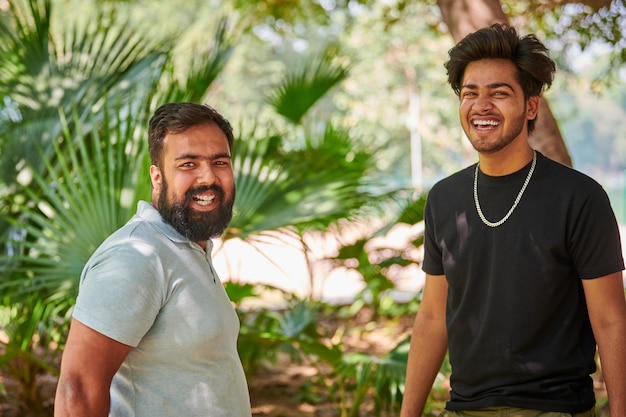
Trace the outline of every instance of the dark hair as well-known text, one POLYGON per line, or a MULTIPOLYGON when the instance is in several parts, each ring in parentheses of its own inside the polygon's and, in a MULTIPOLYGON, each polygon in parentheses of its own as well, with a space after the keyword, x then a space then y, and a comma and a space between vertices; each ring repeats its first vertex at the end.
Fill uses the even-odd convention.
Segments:
POLYGON ((148 133, 149 141, 149 151, 152 163, 154 165, 160 166, 164 138, 169 133, 181 133, 194 126, 206 124, 215 124, 223 131, 227 139, 230 151, 232 149, 234 140, 232 126, 222 115, 213 108, 209 106, 186 102, 181 102, 177 103, 168 103, 161 106, 156 110, 149 123, 149 129, 148 133))
MULTIPOLYGON (((556 69, 554 61, 549 57, 547 47, 534 35, 519 36, 516 29, 505 24, 494 24, 468 35, 449 51, 449 61, 444 64, 448 75, 448 81, 456 94, 460 95, 462 79, 467 65, 472 62, 484 59, 505 59, 510 61, 516 66, 516 76, 526 99, 532 96, 539 96, 551 85, 556 69)), ((529 125, 529 132, 534 126, 535 120, 530 120, 529 125)))

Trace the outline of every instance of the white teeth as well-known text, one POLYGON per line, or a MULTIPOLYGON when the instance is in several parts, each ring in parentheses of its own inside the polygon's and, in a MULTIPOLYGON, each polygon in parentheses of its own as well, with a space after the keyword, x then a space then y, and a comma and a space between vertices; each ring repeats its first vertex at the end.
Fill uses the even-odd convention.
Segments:
POLYGON ((482 126, 488 126, 488 125, 492 126, 496 126, 500 124, 500 122, 499 121, 487 120, 476 120, 472 122, 475 124, 473 125, 482 126))
POLYGON ((196 203, 200 205, 210 205, 213 201, 215 198, 215 196, 194 196, 193 198, 196 203))

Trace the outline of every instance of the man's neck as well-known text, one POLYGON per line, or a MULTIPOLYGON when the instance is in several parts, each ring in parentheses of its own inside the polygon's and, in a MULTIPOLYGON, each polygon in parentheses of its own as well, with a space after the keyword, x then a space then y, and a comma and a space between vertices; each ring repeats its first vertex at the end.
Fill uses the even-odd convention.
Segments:
POLYGON ((493 153, 479 153, 479 162, 481 172, 490 176, 504 176, 518 171, 531 162, 533 158, 533 150, 526 142, 526 146, 514 148, 506 148, 493 153))

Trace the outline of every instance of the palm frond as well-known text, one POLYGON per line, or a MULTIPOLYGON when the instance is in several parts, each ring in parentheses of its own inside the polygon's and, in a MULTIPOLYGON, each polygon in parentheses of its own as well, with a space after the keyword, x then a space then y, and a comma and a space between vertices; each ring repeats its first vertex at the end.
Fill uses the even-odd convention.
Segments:
MULTIPOLYGON (((18 76, 29 73, 38 72, 50 62, 49 50, 50 34, 51 2, 46 0, 22 0, 8 3, 10 15, 13 19, 8 24, 0 20, 0 34, 2 41, 2 50, 8 54, 3 56, 11 58, 6 62, 12 62, 13 72, 0 72, 3 77, 9 76, 3 80, 14 78, 10 76, 18 76)), ((2 71, 10 68, 0 65, 2 71)))
POLYGON ((71 298, 75 298, 80 271, 95 248, 111 233, 122 225, 133 214, 137 200, 149 198, 149 180, 138 176, 137 172, 147 172, 148 160, 142 133, 147 123, 147 110, 128 119, 124 115, 126 107, 122 106, 114 116, 105 111, 102 123, 98 123, 94 115, 90 122, 99 126, 95 128, 89 123, 81 122, 78 115, 72 116, 72 123, 66 122, 63 143, 54 142, 54 159, 43 157, 46 169, 43 174, 33 170, 34 185, 25 189, 26 199, 13 201, 19 208, 17 216, 8 218, 14 228, 23 231, 5 239, 7 246, 13 248, 13 253, 0 256, 0 270, 4 273, 0 288, 11 288, 26 293, 41 291, 50 294, 60 292, 71 298))
POLYGON ((250 139, 237 138, 233 152, 233 169, 235 173, 235 183, 237 194, 233 219, 227 232, 226 238, 235 236, 244 238, 248 235, 262 231, 258 224, 266 214, 263 210, 263 206, 269 201, 281 198, 288 176, 274 159, 277 151, 280 138, 276 136, 266 136, 259 138, 254 138, 256 128, 250 135, 250 139))
POLYGON ((173 67, 170 67, 164 82, 166 86, 165 91, 159 98, 159 102, 178 102, 182 101, 201 102, 209 89, 223 70, 232 55, 235 41, 229 30, 229 22, 227 18, 222 18, 217 21, 217 26, 213 37, 208 44, 201 44, 194 46, 192 51, 186 54, 192 57, 185 75, 185 79, 178 81, 173 67))
POLYGON ((188 101, 197 102, 201 101, 209 87, 223 70, 231 56, 234 48, 234 40, 228 30, 228 19, 222 18, 218 23, 216 31, 211 43, 203 48, 198 53, 194 53, 190 71, 184 86, 185 90, 191 94, 188 101))
POLYGON ((161 68, 165 63, 168 40, 154 40, 135 31, 124 21, 118 19, 113 11, 99 11, 93 19, 85 19, 79 22, 70 21, 69 25, 53 31, 59 34, 57 38, 52 37, 52 2, 48 0, 31 0, 26 7, 23 1, 11 6, 12 24, 2 26, 1 35, 11 44, 5 47, 10 65, 0 65, 0 92, 19 106, 21 121, 7 124, 0 176, 8 184, 14 183, 21 167, 25 165, 32 166, 37 170, 42 169, 38 148, 44 156, 51 152, 52 142, 62 130, 62 123, 58 116, 59 107, 63 113, 75 113, 84 118, 108 99, 110 104, 115 101, 111 97, 134 99, 135 103, 128 102, 129 107, 135 107, 149 101, 162 72, 161 68), (16 35, 5 35, 13 29, 16 35))
POLYGON ((299 216, 298 221, 293 224, 298 229, 309 227, 323 229, 336 220, 349 217, 358 209, 371 202, 368 188, 375 181, 366 174, 372 165, 372 154, 355 146, 353 139, 347 131, 336 128, 329 124, 322 135, 312 135, 308 136, 304 147, 286 153, 278 160, 289 174, 290 182, 285 192, 284 200, 296 204, 299 216))
POLYGON ((303 148, 286 152, 281 149, 282 137, 270 135, 256 139, 238 139, 233 155, 237 197, 234 217, 225 238, 236 237, 244 238, 266 231, 274 231, 289 227, 299 229, 316 226, 323 227, 339 218, 348 217, 352 211, 362 206, 369 199, 364 187, 366 180, 365 173, 369 167, 371 155, 364 151, 353 151, 348 133, 329 127, 321 137, 308 140, 303 148))
POLYGON ((336 60, 333 51, 329 49, 318 56, 314 56, 306 60, 301 67, 287 73, 275 92, 268 100, 278 114, 282 115, 294 124, 300 124, 303 117, 313 105, 330 91, 334 87, 347 77, 349 72, 349 67, 343 63, 336 60))

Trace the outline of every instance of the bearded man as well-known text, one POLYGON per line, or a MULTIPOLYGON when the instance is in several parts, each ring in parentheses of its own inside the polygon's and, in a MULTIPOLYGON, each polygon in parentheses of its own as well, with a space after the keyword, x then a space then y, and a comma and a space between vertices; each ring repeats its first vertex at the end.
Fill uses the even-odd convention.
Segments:
POLYGON ((149 147, 151 159, 152 204, 140 200, 136 215, 124 226, 107 238, 92 256, 84 268, 62 363, 55 403, 55 417, 78 416, 152 417, 167 416, 251 416, 250 403, 246 380, 236 348, 240 322, 211 263, 212 238, 220 237, 231 219, 235 193, 231 156, 233 134, 231 124, 212 107, 190 103, 168 103, 157 109, 149 123, 149 147))

